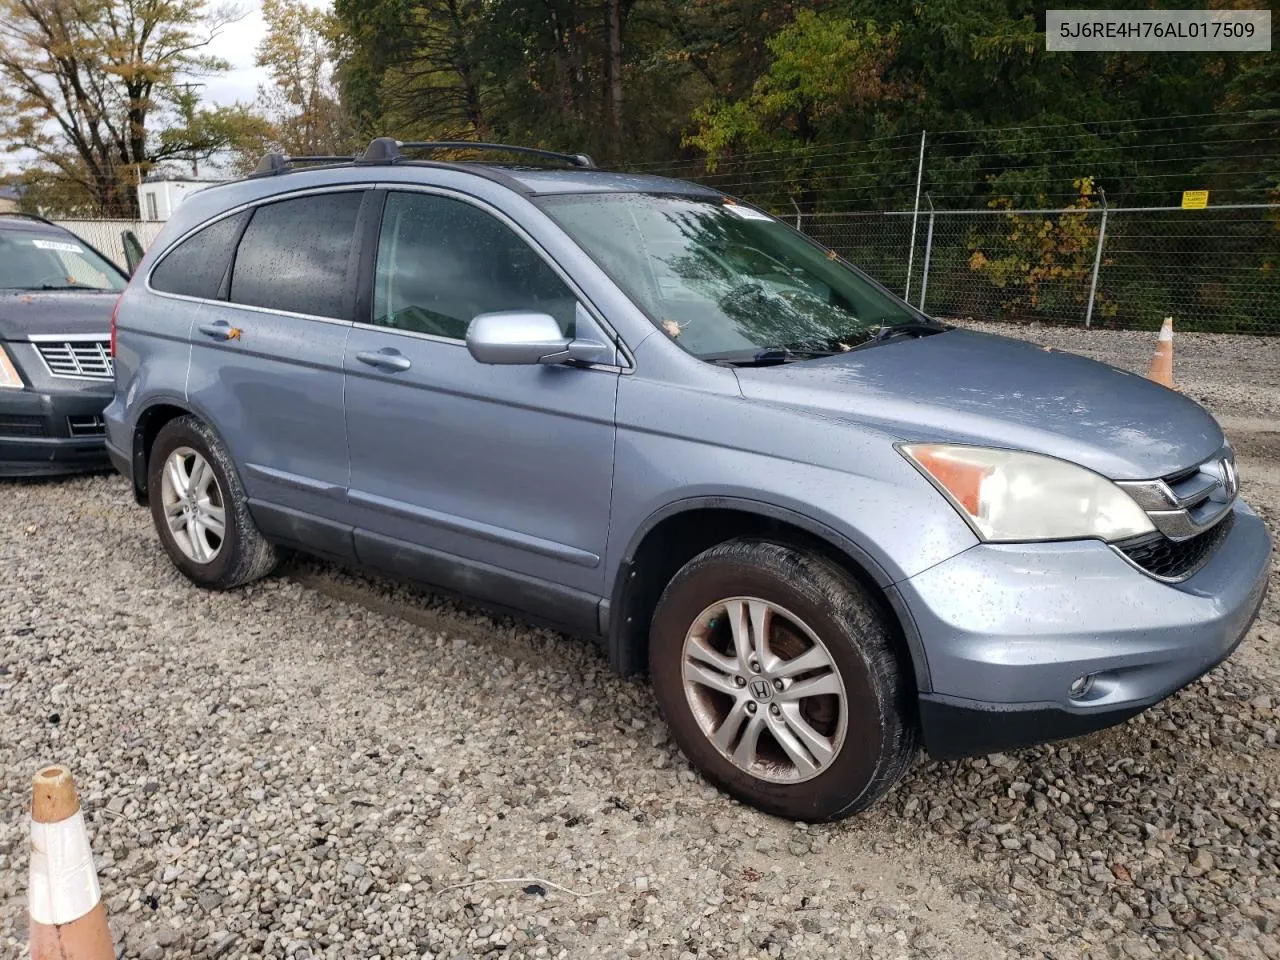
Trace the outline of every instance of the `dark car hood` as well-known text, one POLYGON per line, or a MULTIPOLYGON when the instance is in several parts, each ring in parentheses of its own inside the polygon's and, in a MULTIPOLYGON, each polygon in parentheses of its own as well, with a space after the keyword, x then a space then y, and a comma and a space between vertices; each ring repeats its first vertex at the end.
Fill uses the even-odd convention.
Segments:
POLYGON ((1145 378, 1088 359, 1005 338, 958 329, 912 340, 902 339, 828 358, 771 367, 737 369, 742 391, 748 399, 795 405, 873 424, 902 439, 970 442, 1044 453, 1083 465, 1114 479, 1144 479, 1167 475, 1204 461, 1221 448, 1225 437, 1213 417, 1196 403, 1145 378))
POLYGON ((111 314, 119 294, 114 292, 67 291, 0 291, 0 340, 24 340, 32 334, 106 335, 109 331, 111 314))

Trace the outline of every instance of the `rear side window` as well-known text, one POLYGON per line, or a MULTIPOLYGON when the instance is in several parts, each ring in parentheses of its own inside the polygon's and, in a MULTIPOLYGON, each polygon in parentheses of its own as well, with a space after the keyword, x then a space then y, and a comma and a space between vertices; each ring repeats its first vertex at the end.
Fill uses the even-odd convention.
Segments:
POLYGON ((214 222, 188 237, 167 254, 151 275, 151 287, 158 291, 186 296, 210 299, 216 298, 230 261, 236 239, 248 215, 247 211, 214 222))
POLYGON ((357 191, 314 195, 267 204, 256 209, 236 252, 229 298, 235 303, 331 318, 347 317, 347 278, 357 217, 363 194, 357 191))

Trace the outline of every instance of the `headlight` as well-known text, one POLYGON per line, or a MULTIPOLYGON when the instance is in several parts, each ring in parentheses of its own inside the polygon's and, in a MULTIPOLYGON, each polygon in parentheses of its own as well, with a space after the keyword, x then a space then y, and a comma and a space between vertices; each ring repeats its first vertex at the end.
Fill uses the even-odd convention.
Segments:
POLYGON ((1096 538, 1113 541, 1147 533, 1155 529, 1148 516, 1128 494, 1104 477, 1082 467, 1052 457, 1016 451, 951 444, 903 444, 898 449, 940 489, 968 521, 983 540, 1005 542, 1096 538))
POLYGON ((0 346, 0 388, 24 389, 25 384, 3 346, 0 346))

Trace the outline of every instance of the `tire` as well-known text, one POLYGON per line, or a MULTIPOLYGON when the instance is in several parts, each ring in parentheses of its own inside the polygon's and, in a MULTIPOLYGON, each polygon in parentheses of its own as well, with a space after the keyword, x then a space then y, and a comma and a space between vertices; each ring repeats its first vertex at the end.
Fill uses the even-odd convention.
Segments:
POLYGON ((258 530, 249 513, 247 498, 228 453, 210 427, 190 414, 172 420, 161 428, 152 446, 148 462, 149 505, 157 533, 172 562, 194 585, 213 590, 233 589, 269 574, 280 560, 277 550, 258 530), (191 497, 182 496, 183 482, 189 492, 193 482, 197 488, 191 497), (201 462, 207 466, 207 474, 200 469, 201 462))
POLYGON ((901 779, 914 759, 916 740, 911 682, 898 655, 889 622, 877 603, 850 574, 822 558, 780 543, 741 539, 720 544, 695 557, 675 575, 660 598, 650 627, 650 671, 659 705, 683 754, 714 784, 748 805, 791 820, 816 821, 839 819, 870 807, 901 779), (746 663, 739 654, 733 624, 748 641, 746 663), (762 656, 753 639, 762 623, 768 641, 762 656), (723 747, 712 740, 719 733, 723 747))

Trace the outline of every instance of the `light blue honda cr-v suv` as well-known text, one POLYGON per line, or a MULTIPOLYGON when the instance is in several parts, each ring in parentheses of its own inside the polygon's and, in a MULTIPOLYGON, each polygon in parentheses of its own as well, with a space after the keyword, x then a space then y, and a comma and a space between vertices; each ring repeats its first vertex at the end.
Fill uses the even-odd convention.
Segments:
POLYGON ((596 170, 587 157, 472 144, 473 152, 516 163, 438 162, 440 145, 378 140, 362 156, 316 164, 269 155, 252 178, 200 191, 182 204, 135 272, 113 322, 116 394, 105 415, 110 454, 150 512, 171 561, 198 586, 224 590, 269 573, 282 546, 387 573, 598 639, 621 674, 648 671, 676 742, 709 779, 748 803, 789 818, 830 819, 867 808, 907 770, 919 739, 938 758, 989 752, 1105 728, 1168 696, 1227 657, 1245 633, 1262 599, 1271 544, 1261 521, 1239 497, 1233 454, 1214 418, 1182 395, 1104 364, 933 322, 841 259, 760 210, 692 183, 596 170))

